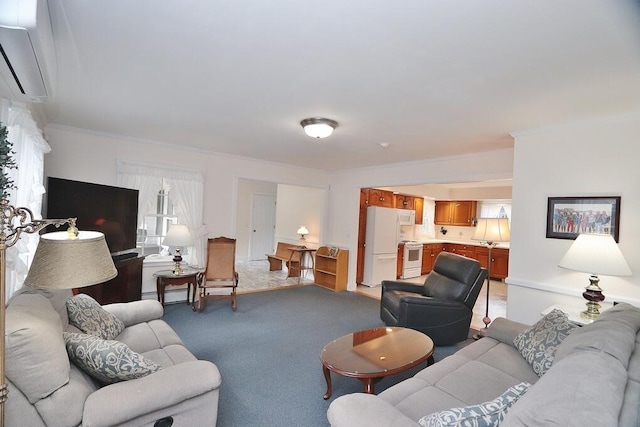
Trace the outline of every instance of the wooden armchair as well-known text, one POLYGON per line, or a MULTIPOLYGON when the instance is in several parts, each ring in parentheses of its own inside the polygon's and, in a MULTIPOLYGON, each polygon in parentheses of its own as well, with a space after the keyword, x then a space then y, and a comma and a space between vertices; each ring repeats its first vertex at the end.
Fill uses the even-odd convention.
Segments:
POLYGON ((236 239, 223 237, 207 239, 207 255, 205 271, 200 275, 197 286, 197 295, 194 299, 192 307, 193 311, 202 311, 207 300, 210 299, 230 299, 234 312, 237 308, 236 290, 239 278, 238 274, 235 270, 235 259, 236 239))

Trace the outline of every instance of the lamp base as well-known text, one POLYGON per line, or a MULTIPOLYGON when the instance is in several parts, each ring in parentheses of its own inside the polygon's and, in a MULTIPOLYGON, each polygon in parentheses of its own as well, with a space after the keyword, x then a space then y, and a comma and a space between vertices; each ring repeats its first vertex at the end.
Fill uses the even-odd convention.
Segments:
POLYGON ((184 271, 183 270, 181 266, 182 257, 181 256, 180 249, 176 248, 175 254, 173 258, 174 266, 174 267, 173 271, 174 275, 182 275, 184 271))
POLYGON ((602 290, 599 286, 599 279, 597 275, 591 275, 589 279, 591 283, 586 288, 582 295, 588 302, 586 303, 587 307, 586 311, 581 312, 581 317, 587 319, 592 320, 597 318, 600 314, 600 302, 604 301, 606 297, 602 294, 602 290))

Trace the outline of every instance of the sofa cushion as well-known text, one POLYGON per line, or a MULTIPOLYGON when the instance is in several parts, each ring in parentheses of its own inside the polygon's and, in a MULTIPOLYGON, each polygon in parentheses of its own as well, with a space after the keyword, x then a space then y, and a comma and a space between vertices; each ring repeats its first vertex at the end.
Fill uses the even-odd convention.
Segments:
POLYGON ((51 394, 69 381, 70 363, 65 349, 61 319, 46 297, 36 294, 20 294, 11 299, 6 311, 6 377, 17 386, 32 404, 37 401, 51 394), (43 371, 48 374, 42 376, 43 371))
POLYGON ((116 341, 102 339, 93 335, 64 332, 64 338, 69 356, 74 363, 90 375, 104 383, 111 383, 144 377, 161 369, 156 363, 133 351, 126 344, 116 341))
POLYGON ((567 315, 560 310, 554 309, 531 327, 518 335, 514 340, 514 344, 536 373, 541 376, 550 368, 555 356, 555 353, 558 346, 577 326, 568 320, 567 315))
POLYGON ((100 304, 91 297, 85 294, 79 294, 67 300, 66 305, 70 323, 85 333, 99 337, 106 340, 111 340, 117 337, 125 328, 124 323, 115 316, 102 308, 100 304))
POLYGON ((458 408, 454 408, 438 412, 425 416, 419 420, 419 424, 424 427, 443 427, 447 426, 466 427, 489 427, 498 426, 514 403, 526 392, 530 385, 529 383, 523 382, 508 389, 494 400, 475 405, 458 408))

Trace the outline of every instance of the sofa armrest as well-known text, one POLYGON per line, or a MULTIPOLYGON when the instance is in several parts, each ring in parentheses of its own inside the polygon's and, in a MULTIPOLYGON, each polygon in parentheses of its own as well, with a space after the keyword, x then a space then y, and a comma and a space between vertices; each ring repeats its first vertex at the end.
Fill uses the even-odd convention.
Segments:
POLYGON ((124 323, 126 327, 140 323, 162 318, 163 314, 163 308, 159 301, 153 300, 140 300, 124 303, 116 303, 103 305, 102 308, 114 315, 124 323))
POLYGON ((332 427, 372 426, 387 427, 419 427, 418 423, 412 420, 405 415, 388 402, 375 395, 362 393, 355 393, 336 398, 331 404, 326 415, 332 427))
POLYGON ((398 281, 387 280, 383 280, 381 283, 382 288, 382 292, 396 290, 409 292, 413 292, 420 295, 423 294, 423 285, 413 283, 398 281))
POLYGON ((490 325, 487 330, 486 336, 490 337, 500 342, 514 346, 513 342, 517 335, 529 328, 530 326, 525 324, 506 319, 506 318, 498 317, 490 325))
POLYGON ((106 427, 120 424, 152 412, 164 409, 216 389, 221 385, 221 377, 217 368, 212 362, 197 360, 171 366, 142 378, 128 381, 120 382, 103 387, 91 394, 87 399, 84 406, 82 425, 94 427, 106 427))

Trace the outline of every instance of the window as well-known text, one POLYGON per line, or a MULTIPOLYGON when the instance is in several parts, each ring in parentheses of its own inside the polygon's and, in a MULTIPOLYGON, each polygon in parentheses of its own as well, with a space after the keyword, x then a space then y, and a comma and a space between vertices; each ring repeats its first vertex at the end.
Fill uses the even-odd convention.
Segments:
POLYGON ((179 223, 186 225, 189 229, 194 240, 194 244, 189 252, 183 251, 183 257, 188 264, 200 266, 204 265, 204 258, 206 254, 206 228, 202 221, 203 205, 203 191, 204 175, 201 171, 180 169, 164 166, 120 160, 118 164, 118 185, 139 190, 138 227, 138 243, 146 255, 153 253, 161 253, 163 249, 161 244, 170 224, 179 223))
POLYGON ((510 223, 511 217, 511 202, 501 202, 497 201, 495 202, 491 202, 481 202, 480 209, 480 217, 485 218, 508 218, 510 223))

